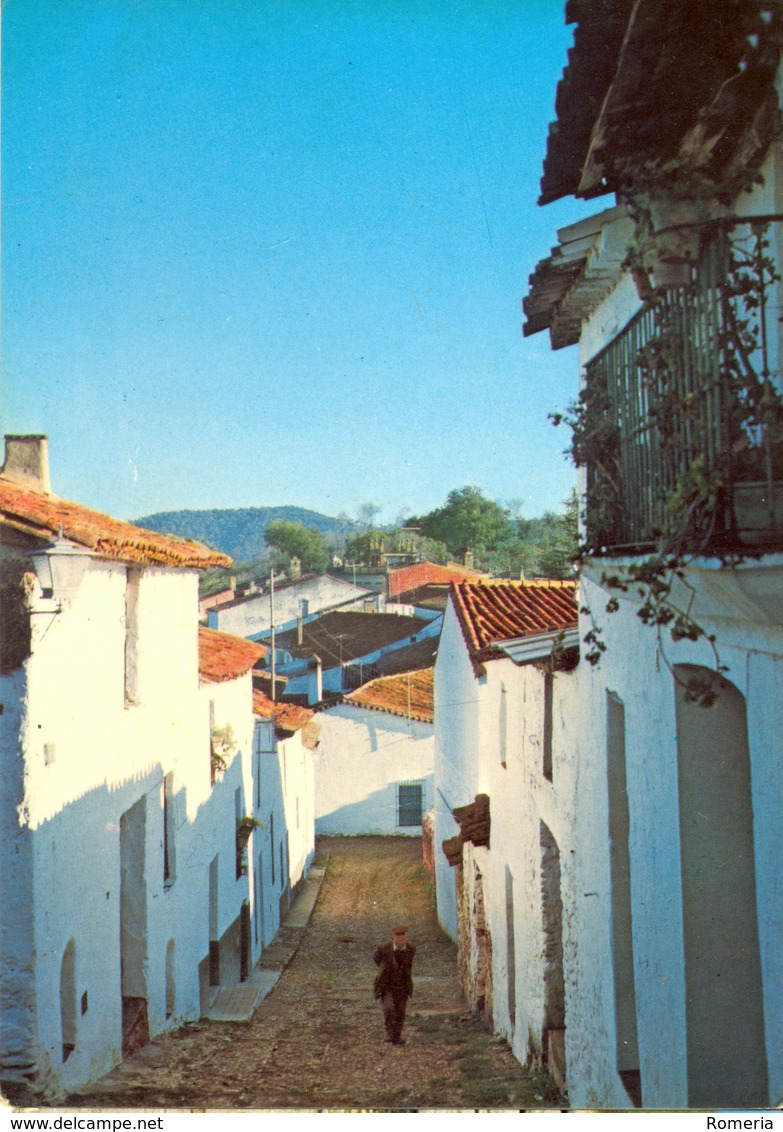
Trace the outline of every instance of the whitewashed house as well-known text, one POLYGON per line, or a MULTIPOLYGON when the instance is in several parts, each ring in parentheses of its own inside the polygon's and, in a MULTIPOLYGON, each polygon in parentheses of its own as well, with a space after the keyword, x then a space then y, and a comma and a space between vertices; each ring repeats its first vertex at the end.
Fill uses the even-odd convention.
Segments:
POLYGON ((193 870, 192 857, 201 852, 198 816, 211 805, 208 704, 200 692, 197 620, 198 572, 229 561, 199 544, 151 533, 61 499, 50 491, 46 437, 8 437, 0 482, 0 537, 2 541, 2 665, 0 672, 0 756, 2 760, 0 1028, 3 1084, 48 1096, 93 1080, 154 1033, 201 1012, 200 972, 209 955, 208 861, 193 870))
MULTIPOLYGON (((212 790, 193 822, 196 846, 188 855, 188 871, 207 876, 208 954, 200 968, 201 1014, 207 1014, 218 986, 232 986, 245 980, 262 949, 250 935, 254 886, 254 844, 262 834, 254 825, 253 800, 255 787, 253 757, 254 726, 252 668, 265 653, 264 646, 199 625, 199 679, 202 700, 206 700, 209 731, 205 752, 209 754, 212 790)), ((194 916, 203 918, 203 889, 193 884, 194 916)))
POLYGON ((300 883, 306 876, 315 853, 313 751, 318 741, 319 730, 310 709, 291 703, 274 702, 264 691, 256 688, 253 693, 254 730, 253 745, 253 780, 252 815, 257 823, 249 853, 252 857, 253 913, 253 954, 258 954, 273 939, 300 883))
POLYGON ((307 575, 275 582, 273 597, 268 590, 231 596, 225 600, 206 609, 208 626, 243 637, 262 639, 269 637, 273 626, 279 632, 295 629, 298 624, 307 623, 317 616, 331 610, 368 609, 376 612, 380 607, 380 597, 365 587, 339 577, 325 574, 321 575, 307 575))
POLYGON ((577 614, 573 582, 465 582, 453 584, 435 669, 435 859, 437 906, 442 927, 457 941, 460 978, 471 1008, 488 1016, 522 1062, 545 1064, 564 1082, 563 1033, 565 1025, 561 875, 570 869, 574 788, 573 736, 570 732, 576 710, 577 614))
POLYGON ((442 614, 430 610, 425 618, 401 612, 383 613, 354 611, 329 611, 296 629, 276 634, 274 651, 271 646, 265 663, 270 667, 274 655, 276 674, 285 677, 286 697, 304 697, 311 706, 323 701, 325 693, 340 694, 349 692, 382 674, 382 665, 393 661, 395 653, 406 653, 410 648, 428 640, 434 648, 441 629, 442 614))
POLYGON ((783 892, 779 864, 783 792, 780 762, 783 705, 783 541, 781 467, 781 216, 783 212, 783 152, 778 133, 783 12, 779 3, 644 0, 636 5, 568 4, 566 11, 579 25, 557 97, 558 126, 550 132, 540 201, 616 193, 619 205, 559 233, 559 245, 536 269, 525 305, 527 334, 548 328, 554 348, 579 343, 582 391, 575 417, 575 456, 582 469, 588 558, 582 570, 580 631, 597 666, 580 664, 572 870, 563 879, 568 1080, 571 1103, 580 1108, 761 1108, 783 1102, 783 892))
POLYGON ((433 804, 434 745, 433 674, 432 668, 375 679, 316 716, 321 728, 318 748, 314 755, 316 833, 327 835, 400 835, 421 836, 423 815, 433 804))

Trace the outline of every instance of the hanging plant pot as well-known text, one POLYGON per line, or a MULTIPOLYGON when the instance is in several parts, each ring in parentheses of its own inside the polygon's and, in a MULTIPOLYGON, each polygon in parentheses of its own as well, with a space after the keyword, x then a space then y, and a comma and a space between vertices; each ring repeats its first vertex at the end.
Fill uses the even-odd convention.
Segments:
POLYGON ((712 200, 693 199, 687 200, 673 200, 665 196, 640 194, 636 203, 647 218, 647 232, 639 249, 639 257, 642 268, 640 298, 646 286, 656 290, 667 290, 689 285, 693 280, 701 249, 705 222, 716 217, 723 210, 712 200))

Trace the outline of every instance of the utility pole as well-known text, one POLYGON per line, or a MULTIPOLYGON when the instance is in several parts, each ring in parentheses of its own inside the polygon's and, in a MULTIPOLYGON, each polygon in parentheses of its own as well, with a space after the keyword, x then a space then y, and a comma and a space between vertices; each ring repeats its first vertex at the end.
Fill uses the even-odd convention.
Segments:
POLYGON ((271 631, 271 698, 273 702, 275 701, 276 687, 275 648, 275 617, 274 584, 275 578, 273 564, 270 571, 270 609, 271 631))

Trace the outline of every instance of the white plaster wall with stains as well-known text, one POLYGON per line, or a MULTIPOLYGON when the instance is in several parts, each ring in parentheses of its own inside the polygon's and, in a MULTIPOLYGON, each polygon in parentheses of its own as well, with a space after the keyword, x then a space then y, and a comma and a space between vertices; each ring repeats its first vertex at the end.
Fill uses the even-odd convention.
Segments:
POLYGON ((437 910, 440 924, 452 939, 457 939, 457 903, 455 871, 449 864, 442 850, 442 842, 460 833, 452 814, 453 809, 473 802, 478 789, 479 752, 485 730, 482 726, 482 705, 486 700, 486 678, 476 675, 469 657, 456 613, 449 601, 444 618, 434 675, 435 720, 434 831, 434 846, 437 910))
MULTIPOLYGON (((123 814, 138 817, 133 837, 134 922, 124 936, 139 935, 134 948, 134 981, 145 990, 151 1034, 201 1013, 199 967, 208 953, 208 860, 222 848, 234 867, 234 799, 221 801, 210 785, 208 702, 198 689, 197 584, 196 572, 157 568, 131 571, 135 599, 129 617, 126 567, 93 558, 76 597, 60 610, 40 597, 34 606, 32 651, 23 668, 3 678, 4 696, 17 707, 0 716, 19 788, 25 793, 16 817, 10 809, 3 817, 15 857, 26 863, 12 883, 16 892, 30 891, 30 917, 12 930, 18 951, 33 949, 27 988, 16 988, 3 1012, 3 1027, 19 1028, 14 1016, 22 994, 34 1020, 26 1056, 36 1063, 40 1085, 56 1092, 94 1079, 120 1060, 122 1032, 121 954, 123 814), (164 837, 177 858, 173 876, 164 879, 164 837), (164 827, 164 782, 168 778, 171 805, 168 834, 164 827), (64 1031, 61 997, 64 993, 68 1032, 64 1031)), ((250 692, 243 682, 242 742, 249 754, 250 692)), ((244 782, 248 776, 240 758, 235 765, 244 782)), ((234 877, 234 906, 241 895, 234 877)), ((241 695, 226 688, 221 695, 241 695)))
POLYGON ((394 714, 346 703, 334 707, 316 717, 321 728, 318 748, 314 754, 316 832, 327 835, 356 835, 367 834, 421 836, 421 825, 398 826, 398 783, 422 784, 422 813, 433 805, 434 749, 434 724, 404 718, 394 714))
MULTIPOLYGON (((571 1102, 578 1107, 629 1105, 618 1072, 611 863, 609 837, 607 701, 612 696, 622 705, 628 821, 628 849, 636 1031, 644 1107, 687 1107, 689 1102, 687 985, 683 914, 686 899, 683 888, 682 823, 689 821, 679 762, 675 680, 669 665, 710 665, 714 660, 706 642, 658 642, 656 632, 640 623, 633 597, 621 597, 618 613, 603 613, 610 594, 594 577, 583 577, 583 599, 598 616, 607 648, 596 670, 581 664, 582 728, 578 736, 574 868, 567 895, 574 914, 569 922, 568 1013, 567 1046, 571 1102)), ((770 1104, 781 1094, 783 1060, 779 1011, 770 1005, 779 1003, 783 989, 783 971, 777 944, 783 913, 783 894, 774 860, 783 797, 777 768, 783 719, 780 695, 783 666, 783 629, 769 620, 770 606, 762 602, 751 620, 748 601, 737 602, 734 572, 719 573, 709 568, 688 573, 694 612, 706 630, 715 632, 725 675, 744 697, 747 716, 758 929, 766 1049, 756 1055, 767 1062, 770 1104)), ((780 566, 748 567, 747 592, 755 573, 762 595, 768 591, 769 570, 779 579, 780 566)), ((725 773, 718 767, 703 766, 705 799, 713 777, 725 773)), ((718 825, 710 836, 719 841, 727 832, 718 825)))

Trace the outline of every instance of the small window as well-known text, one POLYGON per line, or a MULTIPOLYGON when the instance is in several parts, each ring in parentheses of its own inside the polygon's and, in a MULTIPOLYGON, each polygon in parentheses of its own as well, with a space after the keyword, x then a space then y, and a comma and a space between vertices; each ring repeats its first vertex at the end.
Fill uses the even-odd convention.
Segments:
POLYGON ((544 677, 544 706, 543 729, 543 760, 542 771, 545 778, 551 782, 553 778, 552 749, 553 743, 553 685, 554 677, 551 672, 547 672, 544 677))
POLYGON ((175 861, 175 837, 176 821, 174 791, 174 775, 171 773, 165 776, 163 784, 163 869, 164 883, 167 887, 173 884, 176 876, 175 861))
POLYGON ((60 1002, 62 1045, 62 1061, 66 1062, 76 1047, 77 1031, 77 1005, 76 982, 75 943, 72 938, 66 946, 61 964, 60 981, 60 1002))
POLYGON ((422 783, 403 783, 398 785, 397 808, 397 826, 404 827, 420 826, 423 818, 423 788, 422 783))

